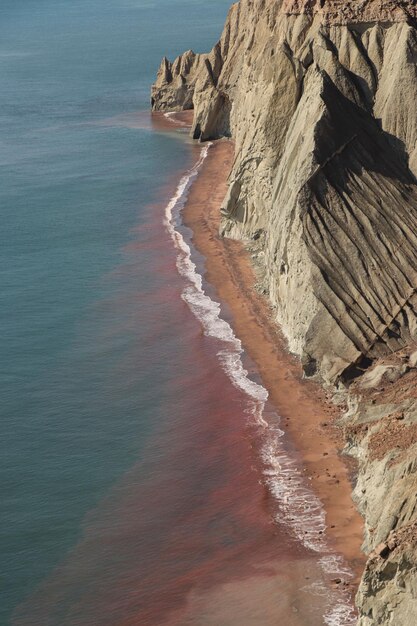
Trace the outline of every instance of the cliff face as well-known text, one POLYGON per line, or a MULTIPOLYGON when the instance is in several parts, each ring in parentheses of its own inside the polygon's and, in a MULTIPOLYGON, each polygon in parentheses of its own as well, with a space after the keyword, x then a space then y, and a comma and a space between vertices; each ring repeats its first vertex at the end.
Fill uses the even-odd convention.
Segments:
POLYGON ((347 451, 358 459, 359 473, 354 492, 354 499, 365 521, 365 534, 363 547, 368 559, 357 596, 357 603, 361 613, 360 626, 387 625, 410 626, 417 623, 417 378, 417 347, 415 344, 379 360, 362 377, 355 380, 349 391, 349 408, 342 420, 347 443, 347 451))
MULTIPOLYGON (((171 64, 164 58, 151 94, 154 110, 194 109, 193 136, 201 141, 231 135, 236 143, 236 156, 222 213, 222 234, 230 237, 257 240, 261 287, 271 301, 290 348, 301 357, 306 375, 318 375, 329 384, 348 383, 366 370, 373 373, 390 353, 399 354, 417 338, 417 24, 417 6, 414 0, 243 0, 231 7, 221 39, 208 55, 195 55, 191 50, 171 64)), ((370 562, 358 598, 363 624, 417 624, 417 585, 412 534, 404 531, 397 543, 407 536, 408 550, 391 550, 385 570, 376 556, 370 562), (384 613, 373 613, 370 597, 391 608, 384 613), (412 611, 414 620, 404 620, 412 611)), ((361 460, 359 484, 369 475, 380 482, 375 488, 380 510, 384 501, 394 508, 392 482, 416 471, 405 462, 398 475, 381 459, 375 467, 369 462, 367 444, 351 446, 361 460)), ((374 429, 381 418, 360 387, 350 393, 350 402, 356 405, 345 419, 346 427, 371 421, 374 429)), ((416 510, 390 527, 388 521, 375 535, 368 534, 364 548, 369 552, 392 531, 396 532, 417 520, 416 510)), ((357 499, 366 519, 374 514, 357 493, 357 499)), ((414 412, 409 410, 406 420, 414 424, 414 412)), ((415 487, 413 480, 403 488, 409 491, 415 487)), ((403 403, 398 395, 394 404, 403 403)))
POLYGON ((355 367, 407 344, 416 332, 415 318, 417 275, 415 251, 417 228, 417 114, 417 32, 410 21, 417 8, 394 2, 279 2, 271 0, 243 0, 231 8, 222 37, 209 55, 195 55, 190 50, 172 64, 164 59, 151 95, 154 110, 195 108, 193 136, 202 140, 232 135, 236 142, 236 159, 224 208, 223 233, 228 236, 248 238, 262 234, 264 258, 264 287, 276 308, 277 318, 288 338, 290 349, 302 357, 307 373, 319 372, 327 381, 350 376, 355 367), (383 21, 361 21, 375 18, 380 13, 383 21))

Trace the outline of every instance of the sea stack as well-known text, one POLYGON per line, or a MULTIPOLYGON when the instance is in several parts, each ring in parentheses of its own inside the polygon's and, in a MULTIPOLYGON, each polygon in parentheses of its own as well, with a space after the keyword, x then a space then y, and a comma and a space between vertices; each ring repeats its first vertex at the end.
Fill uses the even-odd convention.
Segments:
POLYGON ((184 53, 172 63, 164 58, 151 93, 154 111, 195 110, 191 136, 201 141, 230 137, 235 141, 235 158, 222 211, 221 234, 246 241, 256 250, 260 287, 272 304, 275 316, 287 339, 289 350, 301 359, 306 377, 315 377, 349 406, 341 422, 349 451, 359 459, 359 475, 353 497, 365 519, 364 550, 369 557, 357 597, 360 626, 377 625, 410 626, 417 623, 417 434, 416 350, 417 330, 417 9, 415 1, 371 0, 242 0, 231 7, 221 38, 209 54, 184 53))

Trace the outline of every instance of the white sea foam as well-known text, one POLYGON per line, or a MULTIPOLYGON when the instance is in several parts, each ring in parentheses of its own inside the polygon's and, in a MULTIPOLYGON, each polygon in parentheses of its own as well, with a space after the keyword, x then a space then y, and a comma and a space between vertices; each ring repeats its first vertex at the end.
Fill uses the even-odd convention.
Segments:
POLYGON ((268 392, 264 387, 253 381, 248 377, 248 373, 244 368, 241 356, 243 351, 241 342, 235 335, 231 327, 221 316, 221 309, 220 304, 211 299, 204 291, 201 277, 191 257, 191 248, 177 228, 178 215, 173 214, 174 210, 186 196, 189 188, 206 157, 211 143, 202 150, 198 163, 181 180, 173 197, 167 206, 165 212, 165 225, 178 251, 177 262, 177 268, 181 276, 185 278, 187 283, 183 290, 182 297, 202 325, 205 335, 216 339, 227 344, 217 353, 220 363, 234 385, 249 396, 253 402, 251 406, 252 411, 256 405, 257 412, 262 411, 268 396, 268 392))
MULTIPOLYGON (((324 509, 320 500, 308 486, 307 481, 295 459, 291 458, 286 451, 284 443, 285 432, 269 424, 264 415, 265 405, 268 399, 268 392, 263 386, 250 379, 242 360, 243 349, 240 341, 235 335, 231 327, 221 316, 221 306, 204 292, 202 279, 192 258, 192 249, 179 230, 181 211, 191 186, 208 154, 211 143, 201 149, 200 158, 194 167, 182 177, 174 195, 166 207, 164 223, 178 253, 176 263, 178 271, 185 281, 182 297, 201 324, 205 335, 214 338, 223 344, 217 355, 221 366, 234 386, 248 397, 246 412, 254 423, 262 428, 263 447, 262 452, 265 482, 278 503, 277 522, 285 523, 306 548, 323 555, 318 561, 326 577, 336 576, 345 580, 353 576, 342 557, 334 554, 328 546, 325 535, 326 526, 324 509)), ((315 582, 310 588, 310 593, 322 595, 324 588, 329 599, 329 609, 323 620, 329 626, 351 626, 356 622, 347 591, 336 589, 329 594, 328 586, 322 588, 315 582)), ((169 120, 171 114, 165 114, 169 120)))
POLYGON ((335 576, 336 575, 343 577, 346 579, 351 578, 353 575, 351 570, 346 564, 343 559, 340 555, 332 554, 326 554, 319 561, 322 568, 325 573, 335 576))
POLYGON ((342 602, 336 600, 336 603, 324 617, 325 624, 328 626, 355 626, 357 623, 357 617, 352 606, 347 597, 346 600, 342 602))
POLYGON ((282 516, 299 540, 308 548, 320 553, 325 547, 325 540, 324 533, 326 529, 324 509, 321 502, 306 485, 306 481, 295 460, 288 456, 282 444, 284 433, 281 429, 275 428, 275 436, 269 437, 263 448, 262 454, 265 467, 266 482, 279 504, 279 521, 283 521, 282 516))
POLYGON ((176 116, 176 112, 167 112, 163 114, 166 119, 173 124, 177 126, 189 126, 186 122, 179 120, 174 116, 176 116))

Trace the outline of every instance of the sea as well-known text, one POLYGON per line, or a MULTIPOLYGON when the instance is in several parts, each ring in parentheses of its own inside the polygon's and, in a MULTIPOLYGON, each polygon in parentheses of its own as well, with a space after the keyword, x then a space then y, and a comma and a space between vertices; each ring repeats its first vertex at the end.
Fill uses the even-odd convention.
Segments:
POLYGON ((203 166, 209 147, 194 144, 182 129, 163 130, 153 125, 149 113, 149 90, 163 54, 172 59, 186 49, 208 51, 219 37, 230 4, 224 0, 2 0, 0 7, 0 205, 2 213, 0 279, 1 361, 0 484, 1 626, 198 626, 341 625, 355 623, 349 598, 329 584, 329 576, 352 576, 347 565, 317 535, 325 526, 324 510, 303 479, 301 462, 280 428, 279 414, 268 403, 268 394, 231 327, 228 311, 204 277, 204 258, 193 248, 191 232, 181 224, 181 211, 191 184, 203 166))

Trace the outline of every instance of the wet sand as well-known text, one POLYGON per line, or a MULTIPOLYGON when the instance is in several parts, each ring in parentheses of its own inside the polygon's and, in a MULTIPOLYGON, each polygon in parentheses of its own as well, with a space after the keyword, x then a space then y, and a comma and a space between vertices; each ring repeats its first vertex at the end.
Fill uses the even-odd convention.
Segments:
MULTIPOLYGON (((145 262, 147 289, 130 291, 130 280, 122 299, 118 291, 112 308, 116 321, 128 306, 130 331, 140 330, 137 341, 132 333, 129 352, 122 360, 120 374, 135 384, 140 368, 149 365, 151 370, 161 360, 160 346, 164 344, 170 369, 161 400, 159 425, 146 441, 146 452, 84 519, 79 541, 45 581, 15 611, 14 626, 52 625, 69 626, 236 626, 321 626, 332 608, 350 607, 344 586, 333 583, 320 564, 321 551, 315 551, 293 535, 293 530, 281 515, 284 510, 266 483, 261 455, 265 430, 248 410, 248 393, 235 385, 220 364, 217 352, 225 343, 204 335, 200 322, 183 299, 184 279, 178 270, 178 252, 162 218, 179 180, 168 181, 159 203, 147 208, 147 218, 135 231, 125 266, 117 269, 117 276, 143 276, 145 262)), ((326 506, 334 549, 345 555, 351 564, 359 566, 360 520, 353 508, 346 469, 340 459, 331 429, 319 425, 332 419, 318 387, 302 381, 298 362, 288 355, 270 316, 269 304, 255 292, 250 259, 242 244, 218 238, 219 208, 224 196, 233 155, 232 142, 214 143, 189 193, 183 216, 191 229, 183 228, 188 243, 192 238, 201 255, 194 255, 200 273, 206 269, 207 291, 227 305, 226 317, 245 346, 244 364, 258 380, 258 369, 275 407, 262 414, 269 420, 282 416, 280 425, 287 430, 288 455, 305 462, 307 486, 312 485, 326 506)), ((160 132, 176 132, 170 119, 160 115, 152 117, 152 124, 160 132)), ((190 164, 196 164, 201 153, 201 145, 190 141, 190 164)), ((340 615, 326 624, 344 626, 354 623, 340 615)), ((314 537, 319 532, 312 521, 314 537)))
MULTIPOLYGON (((271 506, 275 501, 264 484, 255 442, 261 429, 246 418, 247 394, 233 385, 218 361, 219 342, 203 334, 200 323, 181 298, 185 283, 176 266, 177 252, 162 220, 167 202, 174 194, 178 181, 175 176, 161 195, 160 202, 146 208, 146 218, 133 230, 125 263, 111 272, 116 281, 129 276, 127 291, 117 291, 114 298, 104 304, 113 320, 112 333, 129 326, 129 349, 113 374, 123 378, 133 386, 144 368, 153 371, 161 356, 161 344, 171 369, 163 384, 161 407, 154 406, 160 421, 146 439, 146 448, 140 458, 84 519, 78 543, 72 547, 66 557, 14 613, 14 626, 193 626, 322 626, 328 603, 327 582, 318 563, 318 556, 295 541, 284 524, 272 523, 271 506), (317 593, 316 581, 321 581, 325 593, 317 593), (136 278, 141 277, 142 288, 138 292, 136 278)), ((190 166, 202 148, 193 143, 190 166)), ((151 382, 162 387, 162 379, 151 382)))
POLYGON ((338 413, 337 409, 326 400, 325 393, 317 384, 303 379, 299 361, 289 353, 277 326, 271 319, 271 310, 265 298, 255 291, 255 277, 248 252, 242 243, 219 237, 220 208, 227 189, 227 180, 234 158, 233 142, 220 141, 213 144, 197 180, 192 186, 183 214, 184 223, 192 229, 194 245, 206 259, 206 280, 215 287, 221 300, 227 304, 232 314, 231 325, 251 358, 256 364, 270 398, 282 419, 282 424, 295 446, 302 456, 306 476, 325 508, 328 535, 335 550, 345 557, 354 571, 356 578, 352 588, 358 582, 365 560, 360 550, 363 528, 362 520, 351 499, 352 486, 349 477, 349 465, 340 455, 341 442, 336 429, 332 424, 338 413))

